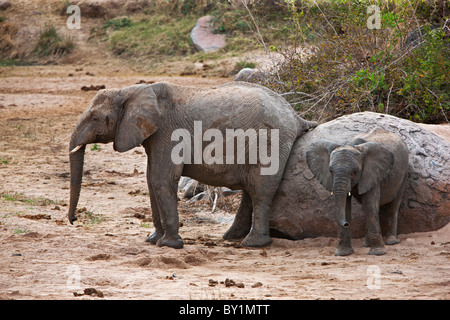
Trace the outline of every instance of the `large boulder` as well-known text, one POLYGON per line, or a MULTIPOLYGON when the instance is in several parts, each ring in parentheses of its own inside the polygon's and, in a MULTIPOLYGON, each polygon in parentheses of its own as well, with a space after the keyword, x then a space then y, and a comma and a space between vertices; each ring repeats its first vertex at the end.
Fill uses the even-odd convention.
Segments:
MULTIPOLYGON (((407 183, 399 213, 398 228, 399 233, 421 232, 439 229, 450 222, 450 142, 413 122, 388 115, 369 112, 364 112, 341 117, 332 121, 320 125, 297 140, 293 148, 281 185, 274 199, 270 224, 274 235, 280 235, 293 239, 322 236, 337 236, 337 231, 333 214, 333 199, 330 193, 322 187, 318 181, 313 176, 306 163, 305 154, 312 143, 324 139, 339 143, 347 142, 357 135, 368 132, 375 127, 380 127, 388 131, 398 134, 408 146, 410 153, 407 183)), ((365 217, 358 202, 352 199, 352 213, 351 232, 354 237, 360 237, 364 235, 365 225, 365 217)), ((381 215, 380 219, 383 230, 383 220, 381 215)))
POLYGON ((222 48, 226 45, 225 38, 222 34, 213 34, 212 21, 213 17, 209 15, 202 17, 198 19, 194 27, 191 31, 190 36, 192 40, 194 46, 198 51, 209 52, 215 51, 222 48))

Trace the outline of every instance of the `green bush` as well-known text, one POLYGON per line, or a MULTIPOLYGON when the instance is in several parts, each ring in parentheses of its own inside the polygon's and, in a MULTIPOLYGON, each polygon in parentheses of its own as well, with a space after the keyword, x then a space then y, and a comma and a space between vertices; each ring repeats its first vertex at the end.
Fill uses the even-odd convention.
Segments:
POLYGON ((61 37, 53 25, 46 25, 44 29, 39 36, 38 40, 35 46, 33 51, 37 54, 41 56, 56 55, 60 55, 65 54, 71 52, 74 47, 74 45, 71 39, 67 37, 61 37))
POLYGON ((434 7, 430 4, 424 7, 422 0, 370 1, 359 0, 301 1, 288 0, 287 2, 290 18, 285 21, 285 28, 289 30, 284 43, 267 42, 265 46, 284 57, 271 72, 273 76, 265 84, 282 94, 303 116, 320 120, 334 118, 344 114, 362 111, 370 111, 387 113, 415 121, 430 123, 448 122, 450 115, 450 36, 441 29, 421 28, 425 36, 411 45, 406 45, 406 37, 417 29, 417 24, 428 26, 435 25, 438 21, 441 26, 450 15, 450 2, 445 3, 443 8, 440 1, 435 1, 434 7), (381 29, 368 29, 367 24, 367 5, 377 3, 381 11, 381 29), (427 20, 423 12, 427 8, 436 8, 427 20), (441 17, 437 21, 430 17, 441 17))
POLYGON ((188 17, 181 17, 178 19, 174 19, 162 14, 157 15, 155 14, 133 22, 127 23, 114 31, 108 36, 109 40, 109 46, 113 53, 118 55, 131 56, 174 55, 184 55, 191 51, 191 41, 189 35, 195 21, 188 17))
POLYGON ((257 63, 249 61, 239 60, 241 61, 236 62, 235 66, 233 70, 233 73, 237 73, 241 70, 245 68, 255 68, 257 64, 257 63))
POLYGON ((450 41, 444 39, 444 31, 438 30, 429 34, 425 37, 426 41, 407 57, 401 65, 402 69, 405 73, 400 75, 401 79, 400 87, 398 94, 406 100, 409 104, 405 110, 401 110, 404 116, 416 121, 432 123, 446 121, 450 118, 450 82, 448 78, 450 73, 450 41))
POLYGON ((111 28, 114 30, 118 30, 126 27, 130 27, 132 24, 132 22, 130 18, 126 17, 123 18, 119 18, 111 20, 107 20, 103 28, 106 29, 111 28))

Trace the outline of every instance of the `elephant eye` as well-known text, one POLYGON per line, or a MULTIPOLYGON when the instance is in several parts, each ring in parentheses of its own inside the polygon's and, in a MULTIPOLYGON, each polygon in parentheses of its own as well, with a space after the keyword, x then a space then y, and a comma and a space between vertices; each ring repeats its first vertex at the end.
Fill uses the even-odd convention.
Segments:
POLYGON ((94 121, 98 121, 98 116, 93 116, 92 120, 94 121))

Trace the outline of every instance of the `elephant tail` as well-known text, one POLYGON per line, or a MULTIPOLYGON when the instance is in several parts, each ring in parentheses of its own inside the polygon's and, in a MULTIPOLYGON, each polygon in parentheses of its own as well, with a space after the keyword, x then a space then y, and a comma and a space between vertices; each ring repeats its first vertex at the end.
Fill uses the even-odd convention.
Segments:
POLYGON ((318 123, 314 121, 309 121, 302 118, 298 117, 298 121, 299 125, 298 128, 297 137, 299 137, 306 133, 308 131, 316 127, 317 127, 318 123))

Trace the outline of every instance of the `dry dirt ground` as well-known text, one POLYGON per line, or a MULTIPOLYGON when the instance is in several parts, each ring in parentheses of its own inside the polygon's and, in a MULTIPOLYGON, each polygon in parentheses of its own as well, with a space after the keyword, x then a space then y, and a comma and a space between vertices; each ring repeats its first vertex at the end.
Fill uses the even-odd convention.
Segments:
POLYGON ((213 85, 229 81, 224 79, 174 77, 156 78, 131 73, 127 76, 122 72, 108 74, 101 68, 66 66, 0 68, 0 299, 450 299, 450 225, 434 232, 407 234, 400 235, 401 243, 387 248, 389 252, 383 256, 368 256, 368 248, 362 248, 362 239, 353 239, 355 254, 347 257, 334 257, 336 239, 324 237, 294 241, 275 238, 272 245, 263 249, 241 248, 239 244, 222 240, 221 236, 230 225, 239 199, 227 198, 221 209, 212 214, 210 203, 189 204, 183 199, 179 200, 180 232, 185 242, 184 249, 161 248, 145 243, 144 239, 153 229, 145 176, 146 156, 141 147, 123 154, 115 153, 110 145, 99 145, 100 150, 88 146, 85 161, 85 173, 79 208, 80 219, 72 226, 67 221, 69 181, 68 144, 70 134, 79 116, 94 96, 96 91, 81 91, 81 86, 104 85, 108 88, 117 88, 134 84, 140 81, 167 81, 200 86, 213 85))

